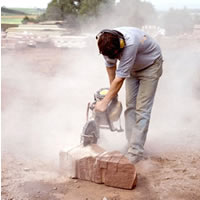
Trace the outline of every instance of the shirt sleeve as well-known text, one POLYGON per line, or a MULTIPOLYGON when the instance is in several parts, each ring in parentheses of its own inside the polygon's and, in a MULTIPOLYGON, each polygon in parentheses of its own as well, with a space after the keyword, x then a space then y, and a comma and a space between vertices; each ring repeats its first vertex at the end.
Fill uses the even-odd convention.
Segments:
POLYGON ((122 55, 120 59, 119 65, 116 71, 116 76, 118 77, 125 78, 130 76, 130 72, 133 67, 136 57, 138 46, 133 44, 134 45, 130 45, 126 47, 125 48, 122 53, 122 55))
POLYGON ((106 67, 111 67, 116 66, 117 60, 118 59, 110 59, 109 57, 105 56, 103 56, 105 60, 105 63, 106 67))

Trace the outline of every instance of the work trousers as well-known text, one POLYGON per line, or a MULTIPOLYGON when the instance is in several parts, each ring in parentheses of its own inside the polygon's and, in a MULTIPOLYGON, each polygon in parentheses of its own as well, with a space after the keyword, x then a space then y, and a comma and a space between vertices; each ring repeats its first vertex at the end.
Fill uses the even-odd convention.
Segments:
POLYGON ((129 145, 128 152, 138 156, 143 156, 144 146, 148 130, 153 103, 157 86, 159 79, 162 74, 162 65, 163 61, 161 57, 157 59, 152 65, 148 67, 143 70, 137 71, 132 73, 130 77, 126 78, 125 86, 126 90, 126 99, 125 122, 125 128, 126 136, 129 145))

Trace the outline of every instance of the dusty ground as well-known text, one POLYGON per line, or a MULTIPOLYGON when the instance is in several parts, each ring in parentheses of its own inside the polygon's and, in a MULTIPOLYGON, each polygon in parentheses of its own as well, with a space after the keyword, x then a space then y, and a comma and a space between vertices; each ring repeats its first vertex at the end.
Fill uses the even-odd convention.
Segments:
MULTIPOLYGON (((69 57, 70 54, 74 56, 79 53, 84 54, 82 50, 75 50, 45 49, 31 48, 18 51, 11 50, 2 52, 2 187, 2 200, 65 200, 158 200, 200 200, 200 172, 199 168, 200 164, 199 139, 199 123, 191 121, 190 115, 185 120, 195 129, 190 129, 190 126, 186 126, 185 133, 180 130, 179 134, 183 135, 177 140, 181 144, 184 137, 183 144, 176 148, 173 145, 167 148, 166 135, 162 137, 149 136, 149 142, 150 146, 147 145, 147 154, 149 158, 141 162, 136 166, 138 173, 138 183, 136 188, 132 190, 125 190, 113 188, 85 181, 68 179, 59 174, 58 161, 58 152, 61 147, 57 144, 68 145, 70 136, 64 137, 77 126, 74 130, 79 130, 82 124, 79 125, 71 123, 66 112, 71 113, 76 112, 82 116, 78 110, 84 106, 85 102, 79 104, 78 99, 74 100, 77 105, 75 111, 71 108, 75 104, 70 104, 69 107, 61 107, 64 105, 63 101, 56 99, 63 98, 67 102, 70 98, 70 103, 73 98, 83 96, 78 88, 91 88, 92 91, 94 86, 86 82, 82 84, 75 78, 80 67, 86 67, 88 63, 84 60, 78 62, 79 58, 69 57), (77 89, 68 95, 62 95, 61 86, 68 91, 74 87, 77 89), (153 139, 159 140, 159 144, 158 149, 152 151, 154 144, 153 139), (57 81, 56 77, 60 77, 60 83, 55 85, 51 81, 57 81), (75 68, 69 70, 69 64, 73 64, 75 68), (61 123, 57 118, 67 119, 61 123), (56 154, 47 158, 44 156, 55 153, 56 154), (78 69, 74 64, 79 63, 78 69), (55 110, 58 106, 63 108, 55 110), (192 140, 195 145, 190 145, 192 140), (67 127, 65 127, 64 123, 68 123, 67 127), (57 146, 54 150, 54 145, 57 146)), ((164 131, 167 133, 175 131, 178 133, 177 129, 172 129, 171 121, 165 126, 170 129, 164 131)), ((196 100, 190 104, 195 104, 195 116, 199 113, 196 100)), ((78 73, 85 81, 85 76, 89 71, 78 73)), ((198 88, 195 88, 195 98, 199 97, 197 93, 198 88)), ((94 56, 97 52, 90 52, 90 56, 94 56)), ((160 118, 160 120, 167 117, 163 114, 160 118)), ((89 72, 95 72, 95 69, 91 68, 89 72)), ((157 127, 154 121, 152 129, 157 127)), ((169 139, 173 138, 173 134, 169 134, 169 139)), ((82 120, 82 117, 78 115, 78 120, 82 120)), ((175 124, 180 122, 174 118, 175 124)), ((166 97, 159 99, 162 102, 166 97)), ((89 96, 90 91, 84 95, 89 96)), ((77 133, 76 141, 80 134, 77 133)), ((100 81, 102 75, 98 75, 100 81)), ((94 80, 88 76, 88 80, 94 80)), ((155 110, 155 115, 159 110, 155 110)), ((175 109, 172 115, 175 115, 175 109)), ((194 49, 196 54, 197 49, 194 49)))
POLYGON ((2 165, 2 199, 13 199, 34 200, 38 199, 45 200, 57 200, 61 199, 82 200, 98 200, 102 199, 104 200, 108 199, 117 200, 155 200, 159 199, 186 200, 196 200, 200 199, 200 194, 199 190, 200 184, 200 171, 199 173, 200 158, 199 153, 195 152, 189 153, 175 152, 177 153, 169 156, 153 157, 146 161, 141 162, 137 167, 138 173, 138 182, 137 187, 133 190, 127 190, 117 189, 80 180, 69 180, 61 176, 56 169, 50 169, 49 165, 38 160, 30 160, 4 153, 2 157, 3 160, 2 165))

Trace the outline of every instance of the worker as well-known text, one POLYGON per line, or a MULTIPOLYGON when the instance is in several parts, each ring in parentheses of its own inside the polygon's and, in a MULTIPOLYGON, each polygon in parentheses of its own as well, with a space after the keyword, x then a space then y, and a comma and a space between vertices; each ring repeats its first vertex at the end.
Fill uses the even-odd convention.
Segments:
POLYGON ((101 112, 105 111, 110 101, 117 95, 123 84, 125 82, 126 99, 125 122, 125 131, 128 144, 128 149, 126 155, 129 160, 133 163, 136 163, 144 158, 144 145, 146 140, 150 119, 151 112, 159 79, 162 74, 162 64, 163 62, 161 50, 156 41, 140 29, 133 27, 119 27, 112 30, 108 29, 102 30, 96 37, 99 50, 99 53, 103 55, 110 84, 110 88, 104 99, 98 102, 95 106, 95 110, 101 112))

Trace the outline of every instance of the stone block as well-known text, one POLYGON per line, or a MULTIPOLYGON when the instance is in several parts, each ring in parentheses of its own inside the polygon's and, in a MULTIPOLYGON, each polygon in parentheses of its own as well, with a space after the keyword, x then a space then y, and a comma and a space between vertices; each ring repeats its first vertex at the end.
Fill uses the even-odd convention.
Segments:
POLYGON ((77 162, 83 158, 85 158, 90 157, 88 156, 94 157, 98 155, 103 152, 104 152, 104 149, 103 149, 97 145, 91 145, 84 147, 81 145, 66 151, 61 151, 59 156, 59 160, 60 170, 63 175, 73 178, 77 178, 77 166, 78 168, 77 162))
POLYGON ((72 178, 76 178, 102 184, 100 183, 104 183, 105 185, 119 188, 130 189, 134 188, 136 185, 137 176, 135 167, 124 155, 117 151, 107 152, 103 149, 97 145, 94 144, 84 147, 81 145, 66 152, 60 152, 60 168, 62 174, 72 178))

